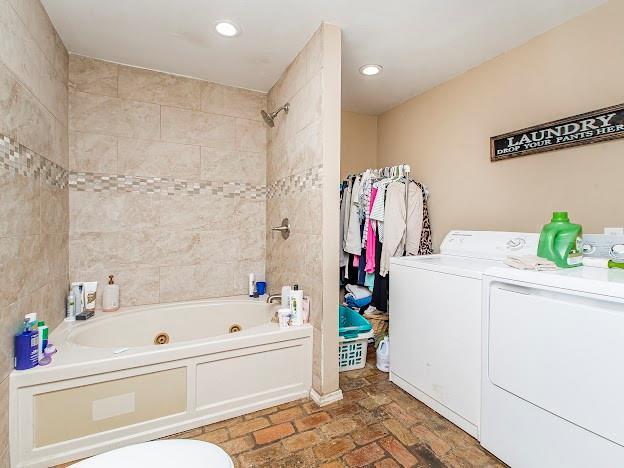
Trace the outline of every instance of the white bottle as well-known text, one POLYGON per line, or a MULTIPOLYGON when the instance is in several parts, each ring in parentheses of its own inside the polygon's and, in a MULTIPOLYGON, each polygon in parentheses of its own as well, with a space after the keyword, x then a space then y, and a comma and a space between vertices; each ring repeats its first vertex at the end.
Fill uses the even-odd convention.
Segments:
POLYGON ((290 293, 291 289, 290 286, 283 286, 281 292, 281 301, 282 307, 286 308, 286 307, 290 308, 290 293))
POLYGON ((303 291, 299 289, 298 285, 294 285, 292 290, 290 292, 290 296, 291 324, 294 326, 298 326, 303 325, 303 291))
POLYGON ((255 275, 254 273, 250 273, 249 276, 248 291, 249 297, 254 297, 255 289, 255 275))
POLYGON ((75 311, 74 315, 78 315, 84 311, 84 303, 85 305, 83 294, 83 282, 75 282, 71 284, 71 285, 75 300, 75 311))
POLYGON ((72 290, 71 289, 67 297, 66 314, 65 320, 68 321, 74 321, 75 319, 75 298, 74 294, 72 290))

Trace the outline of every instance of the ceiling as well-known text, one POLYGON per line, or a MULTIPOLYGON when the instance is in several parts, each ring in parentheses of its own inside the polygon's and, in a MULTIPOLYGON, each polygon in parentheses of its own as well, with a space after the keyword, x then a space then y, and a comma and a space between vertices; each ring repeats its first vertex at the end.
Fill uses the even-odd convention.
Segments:
POLYGON ((43 0, 44 5, 70 52, 116 62, 184 75, 249 89, 268 91, 322 21, 341 26, 343 33, 343 56, 342 97, 344 109, 371 114, 378 114, 540 34, 606 1, 604 0, 244 0, 43 0), (225 18, 241 26, 242 34, 234 38, 222 38, 213 30, 216 22, 225 18), (380 76, 362 77, 357 70, 366 63, 382 64, 384 69, 380 76))

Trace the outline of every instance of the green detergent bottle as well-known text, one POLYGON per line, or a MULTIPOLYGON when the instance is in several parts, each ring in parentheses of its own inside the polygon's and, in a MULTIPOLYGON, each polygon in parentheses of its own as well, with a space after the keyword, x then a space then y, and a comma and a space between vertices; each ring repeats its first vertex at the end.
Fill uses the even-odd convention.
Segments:
POLYGON ((545 225, 542 230, 540 236, 537 254, 540 257, 553 261, 558 267, 567 268, 581 266, 583 258, 582 253, 582 226, 570 222, 567 212, 554 212, 550 223, 545 225))

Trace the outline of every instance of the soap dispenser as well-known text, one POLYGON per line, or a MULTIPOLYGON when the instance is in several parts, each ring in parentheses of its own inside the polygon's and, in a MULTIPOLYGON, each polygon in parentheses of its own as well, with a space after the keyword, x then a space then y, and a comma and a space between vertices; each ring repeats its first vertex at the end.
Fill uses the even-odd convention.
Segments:
POLYGON ((102 296, 102 310, 105 312, 111 312, 115 311, 119 309, 120 305, 119 299, 120 295, 119 285, 115 284, 113 275, 109 275, 109 279, 108 284, 104 285, 102 296))

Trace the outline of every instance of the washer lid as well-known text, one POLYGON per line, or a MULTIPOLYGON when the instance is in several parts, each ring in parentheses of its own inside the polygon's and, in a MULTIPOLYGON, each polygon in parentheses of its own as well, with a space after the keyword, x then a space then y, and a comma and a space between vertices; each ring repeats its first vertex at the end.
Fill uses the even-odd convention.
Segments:
POLYGON ((487 271, 486 275, 502 279, 506 279, 561 289, 565 289, 592 294, 596 294, 624 299, 624 269, 609 269, 584 266, 553 271, 543 272, 520 270, 501 265, 487 271))
POLYGON ((500 261, 440 254, 435 255, 398 257, 393 257, 390 261, 391 265, 400 265, 430 271, 480 279, 486 270, 502 265, 500 261))

